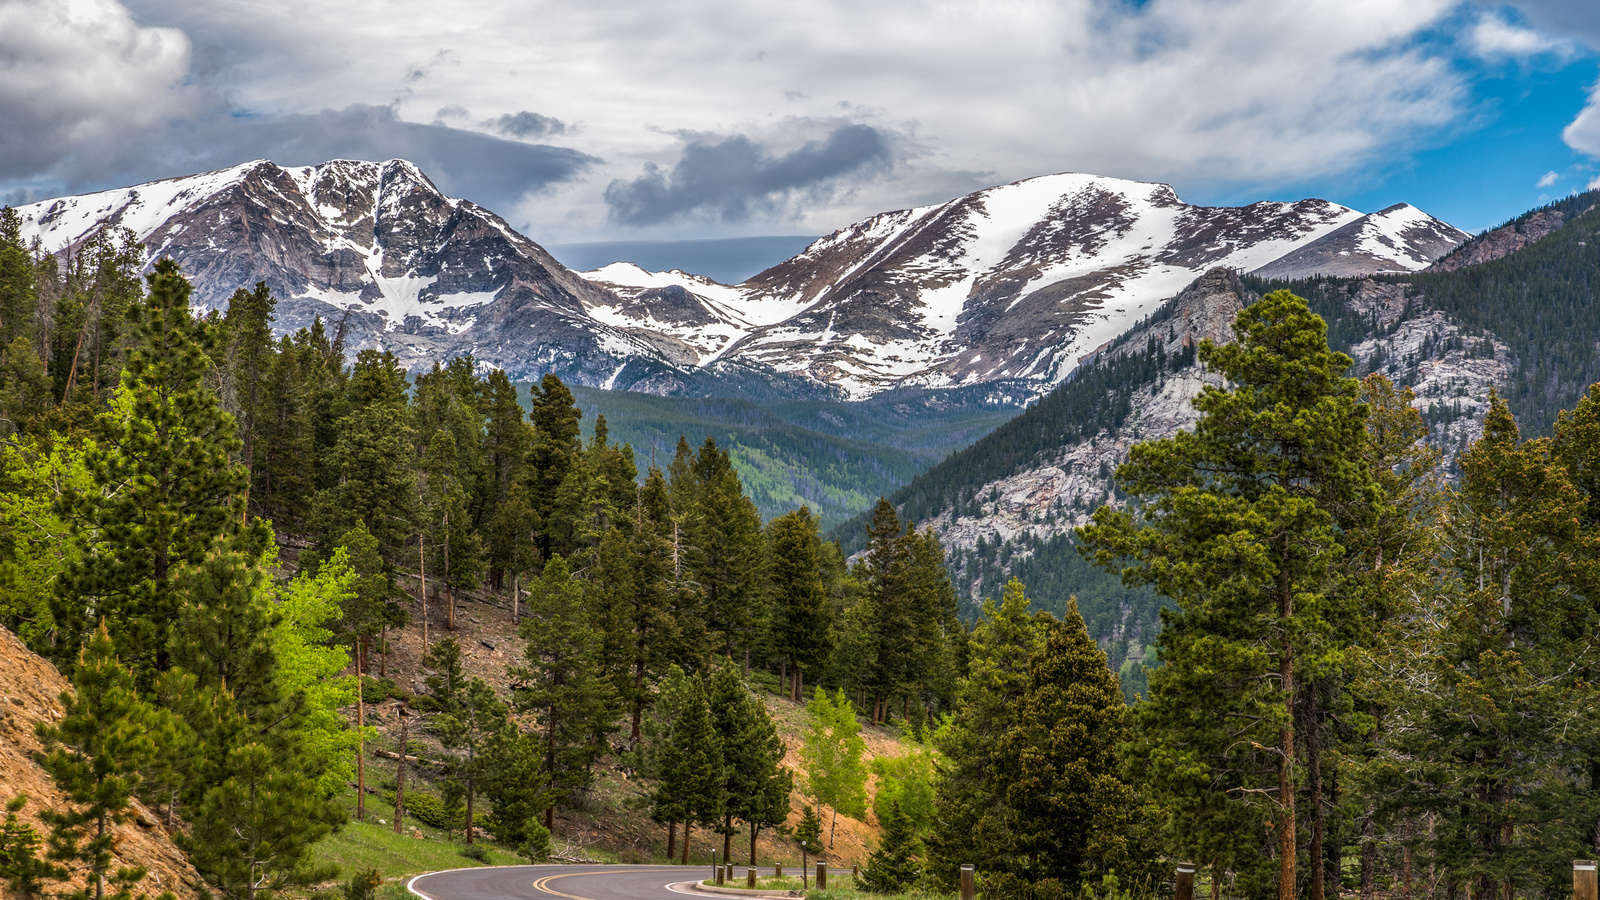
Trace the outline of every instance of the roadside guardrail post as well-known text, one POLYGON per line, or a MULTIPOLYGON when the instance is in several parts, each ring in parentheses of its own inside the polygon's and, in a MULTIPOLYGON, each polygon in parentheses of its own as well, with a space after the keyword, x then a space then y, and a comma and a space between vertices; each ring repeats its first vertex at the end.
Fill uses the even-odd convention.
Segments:
POLYGON ((1600 900, 1597 894, 1597 871, 1596 860, 1589 860, 1578 859, 1573 861, 1573 900, 1600 900))
POLYGON ((827 864, 824 862, 818 862, 816 868, 816 882, 818 890, 826 890, 827 886, 826 880, 827 874, 827 864))
POLYGON ((1193 885, 1195 869, 1195 864, 1188 862, 1181 862, 1177 864, 1175 884, 1174 900, 1193 900, 1193 885))
POLYGON ((748 888, 753 889, 756 887, 757 876, 757 872, 756 868, 752 867, 747 869, 747 875, 746 880, 748 888))
POLYGON ((975 900, 975 886, 974 867, 969 864, 960 866, 960 900, 975 900))

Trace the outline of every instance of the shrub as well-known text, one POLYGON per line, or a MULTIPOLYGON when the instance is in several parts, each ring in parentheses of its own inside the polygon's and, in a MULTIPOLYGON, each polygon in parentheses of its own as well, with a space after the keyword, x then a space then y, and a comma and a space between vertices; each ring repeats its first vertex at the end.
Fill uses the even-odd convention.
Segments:
POLYGON ((344 894, 345 900, 372 900, 377 889, 382 883, 383 879, 376 869, 368 869, 355 874, 344 886, 344 894))

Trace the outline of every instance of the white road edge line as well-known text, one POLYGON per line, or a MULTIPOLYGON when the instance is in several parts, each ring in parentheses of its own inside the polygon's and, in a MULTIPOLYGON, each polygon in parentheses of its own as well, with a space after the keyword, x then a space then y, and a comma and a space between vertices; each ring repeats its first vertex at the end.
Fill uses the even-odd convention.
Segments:
POLYGON ((426 900, 437 900, 437 899, 416 889, 414 885, 421 878, 453 872, 470 871, 484 867, 479 866, 475 867, 466 867, 423 873, 412 877, 406 883, 406 888, 408 892, 426 900))

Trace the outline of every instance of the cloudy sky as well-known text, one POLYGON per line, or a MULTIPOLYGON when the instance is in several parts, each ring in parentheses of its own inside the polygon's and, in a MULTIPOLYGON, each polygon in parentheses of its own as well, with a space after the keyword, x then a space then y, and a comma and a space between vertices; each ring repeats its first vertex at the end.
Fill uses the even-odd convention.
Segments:
POLYGON ((1471 231, 1600 180, 1600 7, 1589 0, 1527 0, 1507 5, 1430 0, 785 0, 340 0, 0 0, 0 198, 12 203, 212 169, 259 157, 298 166, 337 157, 413 159, 448 192, 486 204, 544 243, 826 233, 872 212, 947 199, 979 187, 1051 172, 1083 171, 1172 184, 1184 200, 1216 204, 1320 196, 1370 211, 1404 199, 1471 231))

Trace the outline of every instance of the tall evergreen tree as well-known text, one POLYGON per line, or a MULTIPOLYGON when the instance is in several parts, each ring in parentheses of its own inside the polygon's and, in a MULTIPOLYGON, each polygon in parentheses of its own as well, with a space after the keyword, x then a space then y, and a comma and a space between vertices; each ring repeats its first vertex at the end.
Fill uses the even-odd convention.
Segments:
POLYGON ((805 507, 774 519, 768 527, 768 541, 770 549, 773 616, 772 643, 774 652, 790 666, 789 699, 798 702, 803 694, 805 674, 819 675, 826 667, 834 643, 832 606, 826 594, 821 575, 820 546, 816 520, 805 507))
POLYGON ((1252 851, 1245 838, 1276 838, 1276 877, 1253 864, 1252 877, 1275 883, 1279 900, 1295 900, 1299 825, 1297 804, 1296 659, 1313 668, 1338 648, 1311 638, 1327 630, 1326 605, 1342 550, 1333 508, 1353 501, 1365 491, 1370 475, 1360 461, 1365 432, 1357 382, 1344 376, 1351 359, 1327 349, 1326 324, 1297 296, 1279 290, 1241 312, 1234 323, 1237 343, 1219 346, 1202 341, 1200 361, 1227 378, 1227 388, 1207 386, 1193 402, 1201 417, 1193 431, 1136 446, 1117 474, 1119 487, 1140 501, 1139 512, 1101 508, 1080 534, 1103 565, 1119 568, 1128 583, 1151 585, 1175 602, 1156 644, 1163 665, 1151 675, 1150 700, 1140 705, 1142 774, 1170 802, 1183 851, 1206 859, 1224 853, 1224 847, 1205 852, 1206 834, 1229 833, 1227 850, 1243 869, 1252 851), (1233 722, 1255 723, 1240 734, 1233 722))
POLYGON ((724 772, 722 788, 725 798, 721 830, 724 836, 723 860, 731 859, 731 843, 736 821, 744 823, 749 835, 749 864, 754 866, 756 842, 760 829, 779 825, 786 821, 793 778, 781 765, 787 748, 765 707, 746 687, 731 663, 725 661, 712 673, 709 700, 716 730, 721 742, 724 772))
MULTIPOLYGON (((572 578, 565 560, 558 556, 549 561, 529 600, 529 614, 520 629, 526 643, 525 666, 512 669, 515 704, 519 710, 539 713, 545 732, 544 765, 552 792, 568 793, 588 786, 592 778, 592 764, 607 749, 603 738, 611 726, 612 696, 597 662, 599 636, 586 617, 582 586, 572 578)), ((553 827, 554 805, 545 810, 545 828, 553 827)))
POLYGON ((190 287, 171 260, 162 259, 150 276, 149 301, 133 308, 134 340, 116 403, 102 416, 102 441, 88 453, 88 464, 96 483, 93 491, 63 499, 64 512, 77 520, 81 553, 64 571, 51 605, 62 651, 81 642, 95 623, 104 618, 120 655, 145 684, 168 665, 168 644, 181 602, 173 584, 178 568, 199 563, 218 539, 236 541, 249 554, 261 551, 271 535, 263 526, 241 529, 246 474, 231 458, 240 445, 233 418, 221 409, 216 395, 204 383, 211 339, 203 324, 192 319, 188 305, 190 287))

